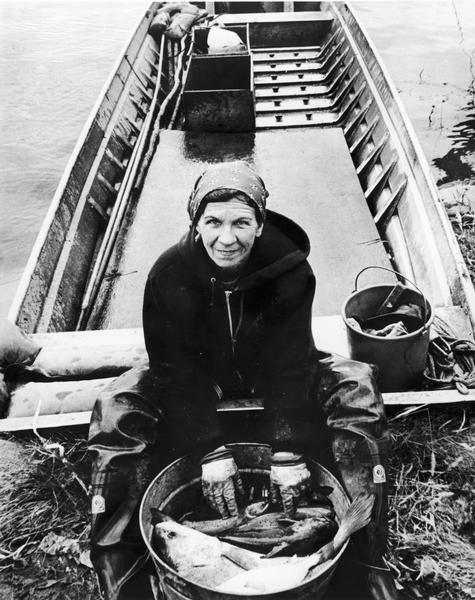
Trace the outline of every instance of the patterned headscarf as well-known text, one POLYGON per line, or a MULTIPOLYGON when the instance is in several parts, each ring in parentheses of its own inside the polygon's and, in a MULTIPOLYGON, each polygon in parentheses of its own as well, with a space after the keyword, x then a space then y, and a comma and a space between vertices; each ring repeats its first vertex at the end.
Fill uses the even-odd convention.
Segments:
POLYGON ((194 223, 201 204, 206 195, 211 192, 220 189, 229 189, 236 190, 245 194, 250 199, 261 216, 263 221, 265 218, 266 199, 269 195, 261 178, 250 166, 241 161, 234 161, 210 166, 197 180, 188 202, 188 212, 192 223, 194 223))

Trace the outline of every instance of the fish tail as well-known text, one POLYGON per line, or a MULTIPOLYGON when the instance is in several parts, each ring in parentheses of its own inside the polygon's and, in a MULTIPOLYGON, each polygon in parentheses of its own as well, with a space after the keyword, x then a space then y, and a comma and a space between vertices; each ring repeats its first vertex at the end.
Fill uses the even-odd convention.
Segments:
POLYGON ((370 520, 375 499, 374 494, 363 493, 357 496, 346 512, 341 522, 338 530, 334 538, 315 553, 309 557, 309 570, 322 563, 334 557, 343 546, 347 539, 354 533, 367 525, 370 520))
POLYGON ((336 546, 344 542, 354 533, 367 525, 370 521, 375 499, 374 494, 361 493, 357 496, 348 509, 343 518, 337 533, 333 541, 336 546))

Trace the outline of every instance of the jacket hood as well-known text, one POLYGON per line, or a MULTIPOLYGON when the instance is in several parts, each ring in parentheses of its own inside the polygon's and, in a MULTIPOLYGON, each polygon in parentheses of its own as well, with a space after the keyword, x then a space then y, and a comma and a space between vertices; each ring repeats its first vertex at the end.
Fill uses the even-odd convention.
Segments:
MULTIPOLYGON (((238 278, 236 285, 236 290, 247 290, 258 286, 283 274, 306 260, 310 251, 310 243, 307 235, 301 227, 287 217, 267 209, 267 215, 261 236, 256 239, 249 258, 238 278)), ((206 283, 213 277, 222 280, 223 274, 221 270, 209 257, 201 240, 196 240, 196 230, 193 226, 189 231, 180 241, 178 247, 180 253, 193 272, 206 283)))

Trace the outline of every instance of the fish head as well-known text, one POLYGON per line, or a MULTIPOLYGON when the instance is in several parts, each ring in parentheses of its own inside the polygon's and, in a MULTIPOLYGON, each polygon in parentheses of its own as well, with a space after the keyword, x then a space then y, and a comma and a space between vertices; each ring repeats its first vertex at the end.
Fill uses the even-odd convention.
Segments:
POLYGON ((221 556, 221 544, 219 540, 180 524, 172 520, 165 520, 155 524, 153 528, 152 541, 153 548, 162 559, 170 566, 178 571, 198 564, 202 565, 203 559, 208 560, 215 559, 221 556))
POLYGON ((173 528, 170 521, 165 520, 163 521, 155 522, 153 526, 152 541, 152 545, 155 552, 167 562, 171 566, 175 566, 174 563, 173 557, 176 551, 175 546, 178 540, 179 535, 173 528))
POLYGON ((151 515, 151 524, 153 525, 167 521, 173 521, 172 517, 169 516, 159 509, 153 507, 150 509, 151 515))

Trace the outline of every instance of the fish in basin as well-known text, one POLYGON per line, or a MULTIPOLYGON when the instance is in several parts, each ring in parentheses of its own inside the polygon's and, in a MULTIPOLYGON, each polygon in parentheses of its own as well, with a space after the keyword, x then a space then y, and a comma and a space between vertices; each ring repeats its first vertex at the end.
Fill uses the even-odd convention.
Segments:
POLYGON ((271 552, 269 556, 303 554, 307 554, 331 539, 336 533, 338 526, 336 522, 333 508, 328 506, 303 506, 298 508, 295 514, 290 518, 282 512, 272 511, 266 503, 259 502, 248 506, 244 512, 238 517, 205 521, 184 521, 183 524, 207 534, 219 536, 223 540, 238 546, 261 552, 271 552))
POLYGON ((170 567, 179 573, 182 577, 202 586, 214 588, 223 582, 247 570, 255 568, 261 565, 261 555, 252 551, 236 547, 217 538, 192 529, 175 521, 158 511, 154 510, 152 520, 153 528, 151 541, 153 549, 162 560, 170 567))
POLYGON ((252 549, 261 552, 269 552, 268 556, 307 554, 332 539, 336 533, 338 527, 333 510, 323 507, 305 507, 297 510, 294 516, 290 518, 281 512, 272 512, 253 518, 248 522, 238 526, 231 532, 221 537, 221 539, 241 547, 252 549))
POLYGON ((217 591, 228 594, 245 595, 253 595, 274 593, 295 588, 302 584, 310 574, 313 578, 318 575, 318 570, 325 571, 324 563, 334 558, 342 548, 349 537, 354 533, 369 523, 374 503, 374 495, 361 494, 352 503, 343 517, 334 538, 319 550, 311 555, 302 558, 294 557, 288 558, 286 562, 277 564, 278 558, 264 559, 260 566, 240 573, 217 586, 217 591))

